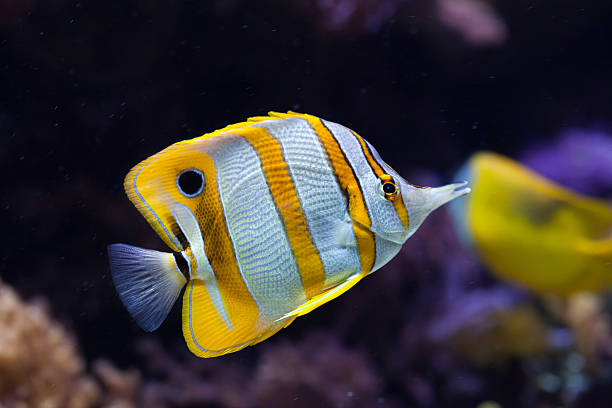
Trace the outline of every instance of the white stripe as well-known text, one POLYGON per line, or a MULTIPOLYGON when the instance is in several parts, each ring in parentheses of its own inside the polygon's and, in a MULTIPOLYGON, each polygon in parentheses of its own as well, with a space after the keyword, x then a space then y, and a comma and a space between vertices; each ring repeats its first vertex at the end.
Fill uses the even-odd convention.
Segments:
POLYGON ((232 326, 224 306, 220 292, 218 288, 214 272, 206 255, 201 230, 197 219, 189 208, 181 204, 175 204, 172 209, 172 213, 179 227, 182 231, 189 243, 189 246, 197 264, 195 275, 190 269, 190 274, 192 279, 197 278, 202 280, 218 313, 222 316, 228 328, 232 330, 232 326))
POLYGON ((314 245, 319 253, 324 267, 326 279, 325 288, 334 286, 343 281, 351 274, 360 270, 360 261, 356 245, 348 246, 338 240, 343 237, 344 242, 356 242, 352 228, 345 228, 350 221, 347 201, 341 190, 325 151, 315 131, 305 119, 297 118, 289 119, 267 121, 257 125, 264 128, 279 142, 299 199, 314 245))
MULTIPOLYGON (((398 184, 402 182, 407 183, 404 179, 381 158, 378 152, 368 141, 364 140, 369 149, 377 163, 381 166, 384 171, 395 179, 398 184)), ((385 239, 385 244, 389 247, 383 251, 386 255, 386 259, 378 259, 377 257, 376 263, 372 271, 372 272, 378 269, 384 265, 394 257, 401 249, 402 245, 396 242, 386 241, 385 239)), ((400 234, 400 236, 404 236, 408 232, 404 229, 405 233, 400 234)), ((405 205, 405 201, 401 203, 405 205)), ((408 194, 407 190, 405 193, 408 194)))
POLYGON ((298 269, 280 216, 276 208, 261 166, 261 162, 255 149, 242 136, 226 136, 218 148, 211 152, 217 170, 219 190, 226 218, 229 234, 234 247, 240 270, 248 287, 259 307, 263 317, 275 319, 305 302, 305 295, 298 269))
POLYGON ((374 270, 383 265, 390 259, 388 251, 390 246, 383 241, 401 231, 405 231, 392 203, 382 197, 379 192, 380 181, 373 171, 364 154, 359 142, 349 129, 333 122, 323 121, 325 125, 335 137, 354 171, 361 188, 372 224, 371 229, 375 234, 376 246, 376 258, 374 270))

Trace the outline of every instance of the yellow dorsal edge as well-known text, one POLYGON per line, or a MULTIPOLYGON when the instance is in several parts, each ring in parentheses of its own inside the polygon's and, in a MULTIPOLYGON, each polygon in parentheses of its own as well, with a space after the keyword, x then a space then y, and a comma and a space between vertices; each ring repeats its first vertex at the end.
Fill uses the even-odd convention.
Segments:
MULTIPOLYGON (((128 192, 132 190, 131 184, 133 178, 141 169, 165 154, 170 150, 177 148, 179 146, 191 143, 199 140, 206 139, 223 134, 232 130, 244 128, 252 125, 258 123, 271 120, 291 118, 292 117, 306 117, 310 115, 289 111, 285 113, 274 112, 270 111, 267 116, 260 116, 248 118, 246 121, 233 124, 227 126, 209 133, 204 134, 198 137, 177 142, 171 145, 159 152, 149 157, 133 167, 127 175, 124 181, 125 188, 128 192)), ((138 206, 137 202, 133 202, 138 206)))
POLYGON ((249 117, 246 121, 233 124, 227 126, 209 133, 207 133, 194 139, 184 141, 178 143, 185 143, 190 142, 195 140, 204 139, 210 138, 233 130, 244 128, 252 125, 256 123, 259 123, 271 120, 291 118, 294 117, 304 117, 308 115, 290 111, 283 113, 270 111, 267 116, 263 116, 249 117))

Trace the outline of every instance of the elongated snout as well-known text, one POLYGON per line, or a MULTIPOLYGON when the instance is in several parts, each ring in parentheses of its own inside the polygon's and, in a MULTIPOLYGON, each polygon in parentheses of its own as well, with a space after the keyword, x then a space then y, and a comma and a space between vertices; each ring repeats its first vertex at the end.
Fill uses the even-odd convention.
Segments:
POLYGON ((424 188, 409 186, 407 191, 402 193, 403 200, 409 215, 409 222, 408 237, 412 235, 418 228, 429 214, 436 209, 456 198, 467 194, 471 191, 466 180, 462 182, 454 183, 439 187, 428 187, 424 188))

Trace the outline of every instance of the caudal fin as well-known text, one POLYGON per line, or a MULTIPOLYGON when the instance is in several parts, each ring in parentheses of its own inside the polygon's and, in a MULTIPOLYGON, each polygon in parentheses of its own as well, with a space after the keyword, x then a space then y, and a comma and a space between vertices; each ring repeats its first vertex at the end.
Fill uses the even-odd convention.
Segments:
POLYGON ((167 316, 185 284, 186 280, 175 261, 173 254, 122 244, 108 245, 108 252, 112 277, 115 286, 124 305, 140 327, 147 331, 152 331, 158 328, 167 316))

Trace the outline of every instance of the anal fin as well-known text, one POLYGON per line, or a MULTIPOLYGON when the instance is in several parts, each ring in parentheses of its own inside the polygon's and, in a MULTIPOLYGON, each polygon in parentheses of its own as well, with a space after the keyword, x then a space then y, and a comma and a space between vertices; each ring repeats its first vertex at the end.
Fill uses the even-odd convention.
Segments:
POLYGON ((215 304, 213 288, 209 287, 210 283, 199 279, 190 280, 183 296, 183 334, 186 342, 191 352, 200 357, 214 357, 234 352, 263 340, 282 328, 283 324, 279 322, 268 322, 261 320, 255 303, 243 302, 238 298, 224 296, 224 300, 233 303, 228 305, 228 311, 231 323, 229 326, 215 304))
POLYGON ((328 289, 312 298, 292 311, 287 313, 277 320, 277 322, 293 317, 301 316, 306 314, 318 307, 334 299, 347 291, 363 278, 363 275, 357 273, 352 275, 342 283, 329 289, 328 289))

